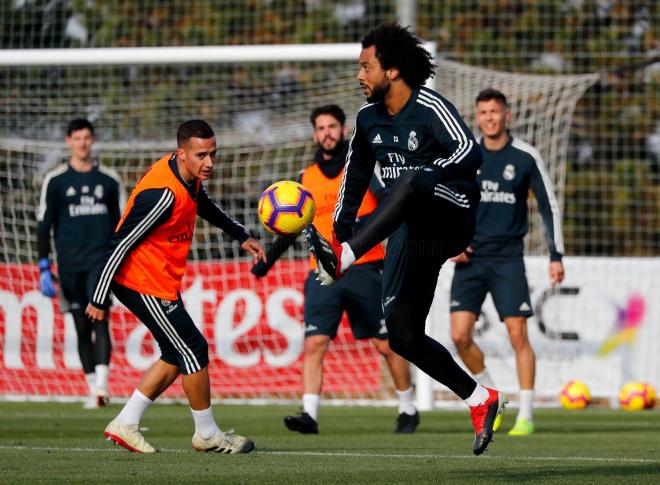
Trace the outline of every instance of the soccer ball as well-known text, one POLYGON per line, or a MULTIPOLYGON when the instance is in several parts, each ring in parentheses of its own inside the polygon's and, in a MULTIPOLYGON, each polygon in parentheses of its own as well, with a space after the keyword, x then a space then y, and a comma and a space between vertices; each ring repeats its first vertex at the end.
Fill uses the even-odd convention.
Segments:
POLYGON ((282 236, 294 235, 300 233, 307 225, 313 221, 315 213, 315 203, 311 192, 301 184, 293 181, 279 181, 269 186, 260 197, 258 207, 258 214, 261 224, 270 232, 282 236))
POLYGON ((571 381, 564 385, 560 393, 560 402, 565 409, 576 410, 584 409, 591 403, 591 397, 589 389, 586 384, 580 381, 571 381))
POLYGON ((655 389, 649 384, 642 382, 627 382, 621 389, 619 395, 619 402, 622 409, 630 411, 633 411, 645 409, 651 409, 655 406, 656 398, 655 389))

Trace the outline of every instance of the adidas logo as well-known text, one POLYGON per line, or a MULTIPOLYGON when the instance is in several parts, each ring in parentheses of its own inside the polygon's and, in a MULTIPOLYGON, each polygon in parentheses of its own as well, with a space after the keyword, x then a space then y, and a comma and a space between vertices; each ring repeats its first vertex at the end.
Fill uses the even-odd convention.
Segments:
POLYGON ((74 187, 70 186, 65 193, 67 197, 71 197, 76 195, 76 191, 74 187))
POLYGON ((312 324, 308 324, 305 326, 305 330, 308 331, 313 331, 318 330, 318 327, 312 324))
POLYGON ((450 303, 450 307, 455 307, 460 306, 460 302, 456 300, 452 300, 450 303))
POLYGON ((372 143, 373 144, 381 144, 382 142, 382 140, 380 134, 378 134, 373 138, 372 143))
POLYGON ((525 302, 524 302, 520 305, 519 310, 522 311, 528 311, 530 310, 530 306, 525 302))

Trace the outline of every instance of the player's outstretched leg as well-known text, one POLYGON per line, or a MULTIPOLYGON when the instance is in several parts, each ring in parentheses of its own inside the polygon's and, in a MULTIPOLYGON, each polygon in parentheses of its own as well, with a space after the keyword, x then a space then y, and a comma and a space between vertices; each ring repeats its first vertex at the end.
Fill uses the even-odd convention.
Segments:
POLYGON ((317 434, 319 433, 317 421, 312 418, 309 414, 305 412, 301 412, 300 414, 293 416, 286 416, 284 419, 284 423, 287 428, 292 431, 296 431, 305 434, 317 434))
POLYGON ((475 455, 480 455, 486 450, 488 445, 492 440, 494 423, 496 418, 501 412, 503 404, 503 398, 499 392, 490 388, 486 388, 489 395, 488 399, 482 404, 474 406, 470 406, 470 412, 475 433, 473 451, 475 455))

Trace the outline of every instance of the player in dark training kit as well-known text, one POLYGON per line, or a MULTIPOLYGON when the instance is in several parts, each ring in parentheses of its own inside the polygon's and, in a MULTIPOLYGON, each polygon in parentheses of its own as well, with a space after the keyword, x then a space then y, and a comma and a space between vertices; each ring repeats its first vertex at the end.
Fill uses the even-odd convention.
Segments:
MULTIPOLYGON (((305 335, 303 366, 303 410, 299 415, 285 417, 284 422, 291 431, 318 434, 318 410, 323 381, 323 360, 331 341, 336 335, 343 312, 347 313, 353 334, 356 339, 370 339, 379 353, 384 356, 393 379, 399 402, 399 414, 397 418, 395 433, 413 433, 419 423, 419 414, 414 406, 409 363, 390 349, 381 304, 381 272, 384 255, 383 245, 378 244, 360 258, 341 281, 331 287, 323 287, 315 278, 316 262, 311 258, 311 269, 304 285, 305 297, 304 311, 305 335)), ((325 237, 332 237, 333 214, 342 177, 348 145, 344 138, 348 131, 343 110, 334 104, 315 108, 310 117, 313 127, 313 138, 319 145, 312 164, 302 171, 298 179, 312 194, 316 203, 315 228, 325 237)), ((295 237, 278 237, 267 253, 267 261, 257 263, 251 271, 258 277, 264 277, 279 257, 295 241, 295 237)), ((374 173, 369 188, 358 209, 357 218, 363 224, 375 209, 384 192, 382 185, 374 173)))
POLYGON ((43 183, 37 217, 39 223, 37 232, 41 290, 45 296, 52 297, 57 295, 49 257, 51 242, 51 228, 54 233, 60 291, 61 310, 70 312, 74 320, 78 343, 78 352, 88 386, 89 397, 84 406, 89 409, 105 406, 108 401, 108 377, 111 352, 111 343, 108 320, 93 324, 84 313, 94 285, 92 271, 102 257, 105 248, 119 220, 125 200, 124 191, 119 177, 114 171, 99 165, 92 159, 92 147, 94 140, 94 127, 88 120, 76 119, 69 123, 66 133, 66 141, 70 148, 71 154, 69 161, 47 173, 43 183))
POLYGON ((457 394, 469 407, 475 432, 473 450, 478 456, 485 450, 492 438, 493 423, 501 408, 499 392, 481 386, 456 363, 447 349, 425 334, 425 321, 432 303, 441 266, 449 258, 462 252, 472 239, 479 193, 475 180, 482 158, 476 141, 452 104, 437 93, 423 86, 435 67, 429 54, 414 35, 398 25, 382 25, 370 31, 363 39, 358 79, 368 101, 358 113, 334 216, 335 241, 329 242, 310 224, 306 234, 319 267, 319 278, 327 285, 341 277, 353 262, 376 244, 389 236, 383 276, 383 307, 392 349, 457 394), (383 180, 390 192, 366 224, 353 234, 356 213, 367 187, 377 161, 380 165, 383 180))
MULTIPOLYGON (((506 98, 503 93, 493 89, 486 89, 478 94, 476 101, 476 119, 483 136, 481 144, 484 161, 476 179, 481 189, 481 201, 477 214, 476 231, 470 247, 455 259, 457 263, 452 283, 450 304, 452 337, 460 357, 482 385, 493 386, 493 382, 486 369, 483 354, 473 339, 474 328, 487 292, 491 293, 500 318, 506 325, 515 354, 520 388, 520 406, 516 422, 508 434, 516 436, 528 435, 534 432, 532 413, 535 373, 535 356, 527 335, 527 318, 533 315, 523 259, 523 240, 528 228, 528 191, 532 189, 545 225, 550 255, 549 274, 553 285, 560 283, 564 277, 562 261, 563 245, 559 209, 550 180, 539 152, 532 146, 509 134, 507 128, 511 115, 506 98)), ((499 428, 499 417, 494 428, 499 428)))

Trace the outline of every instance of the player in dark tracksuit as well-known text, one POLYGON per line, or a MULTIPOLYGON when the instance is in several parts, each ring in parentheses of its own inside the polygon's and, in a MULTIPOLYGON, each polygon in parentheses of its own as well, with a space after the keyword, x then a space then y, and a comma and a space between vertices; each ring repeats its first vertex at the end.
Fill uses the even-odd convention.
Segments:
POLYGON ((66 140, 72 152, 69 161, 48 172, 43 182, 37 217, 39 223, 37 232, 41 290, 44 295, 54 298, 56 291, 49 256, 51 244, 51 228, 54 234, 60 292, 61 310, 70 312, 74 320, 78 343, 78 352, 88 385, 90 397, 85 404, 86 409, 106 405, 108 390, 107 386, 111 347, 108 320, 94 324, 83 314, 94 284, 92 270, 98 263, 120 217, 125 195, 119 176, 114 171, 99 165, 92 159, 91 150, 94 139, 94 128, 87 120, 75 119, 68 125, 66 140))
MULTIPOLYGON (((475 235, 468 249, 455 259, 457 263, 452 283, 450 304, 452 337, 460 356, 470 370, 483 385, 492 386, 492 381, 485 367, 483 354, 473 339, 474 326, 487 293, 491 294, 500 317, 506 325, 516 357, 520 387, 520 408, 516 422, 508 434, 519 436, 533 434, 532 404, 535 375, 535 357, 527 335, 527 318, 533 315, 523 259, 523 239, 528 229, 528 214, 527 199, 530 188, 534 194, 545 225, 550 256, 549 274, 553 284, 561 283, 564 275, 562 263, 563 245, 559 209, 547 171, 539 153, 534 147, 508 133, 507 128, 511 116, 505 95, 495 89, 485 89, 476 98, 477 111, 476 118, 483 135, 481 143, 484 160, 476 179, 481 189, 481 202, 478 210, 475 235)), ((499 427, 499 418, 494 429, 499 427)))
POLYGON ((383 306, 392 349, 449 388, 469 405, 475 431, 474 454, 482 454, 492 438, 492 426, 501 404, 498 391, 481 386, 456 363, 448 350, 425 333, 425 322, 433 300, 439 271, 445 260, 463 251, 472 239, 479 193, 475 180, 482 158, 476 141, 452 104, 436 92, 422 86, 434 70, 431 58, 418 39, 399 25, 381 25, 363 37, 358 79, 368 102, 358 112, 335 214, 335 241, 329 242, 321 237, 312 225, 308 226, 307 237, 319 265, 319 276, 326 284, 338 279, 353 262, 378 242, 389 236, 383 276, 383 306), (366 190, 376 162, 380 164, 382 179, 389 188, 388 195, 367 223, 352 235, 352 225, 360 202, 366 190))

